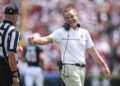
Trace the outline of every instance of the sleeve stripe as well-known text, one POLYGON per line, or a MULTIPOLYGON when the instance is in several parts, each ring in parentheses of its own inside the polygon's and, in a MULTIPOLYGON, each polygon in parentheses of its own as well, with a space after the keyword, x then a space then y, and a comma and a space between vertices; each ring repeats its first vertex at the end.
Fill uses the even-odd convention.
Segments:
POLYGON ((11 37, 10 48, 11 49, 17 50, 16 49, 18 45, 17 46, 19 39, 19 32, 17 31, 18 32, 13 32, 11 37))
POLYGON ((13 49, 15 40, 15 36, 16 34, 17 33, 13 32, 11 37, 10 48, 11 49, 13 49))
POLYGON ((15 50, 19 49, 18 48, 18 46, 20 35, 20 34, 17 30, 16 35, 17 35, 15 39, 15 45, 14 45, 16 49, 15 50))
POLYGON ((10 31, 14 29, 14 27, 10 26, 12 27, 7 27, 9 28, 6 34, 4 43, 6 51, 7 51, 8 46, 7 45, 8 40, 7 42, 8 39, 8 35, 10 31))

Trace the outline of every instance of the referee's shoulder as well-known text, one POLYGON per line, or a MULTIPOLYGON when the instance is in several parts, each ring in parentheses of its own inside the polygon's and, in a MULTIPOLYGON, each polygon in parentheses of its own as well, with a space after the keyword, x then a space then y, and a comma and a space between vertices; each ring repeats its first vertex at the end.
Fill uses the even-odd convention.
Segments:
POLYGON ((12 29, 16 29, 16 27, 15 26, 10 24, 9 28, 12 29))
POLYGON ((8 27, 8 32, 9 34, 16 33, 18 35, 20 35, 20 31, 13 25, 10 25, 9 29, 8 27))
POLYGON ((10 29, 15 31, 19 31, 19 30, 16 26, 12 25, 10 25, 9 29, 10 27, 10 29))

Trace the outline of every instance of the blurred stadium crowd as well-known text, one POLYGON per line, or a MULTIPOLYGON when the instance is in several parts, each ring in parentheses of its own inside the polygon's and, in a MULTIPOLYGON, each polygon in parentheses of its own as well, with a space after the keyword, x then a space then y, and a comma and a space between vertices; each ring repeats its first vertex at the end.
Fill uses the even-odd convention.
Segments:
MULTIPOLYGON (((63 16, 62 18, 62 13, 65 8, 71 7, 77 9, 77 10, 79 14, 80 21, 81 26, 89 31, 95 44, 95 46, 100 53, 105 59, 109 66, 112 72, 112 77, 120 77, 119 72, 120 74, 120 0, 26 0, 26 3, 21 3, 26 7, 21 10, 26 10, 27 15, 21 13, 23 17, 23 19, 26 19, 26 27, 20 27, 21 32, 22 46, 23 46, 28 43, 27 42, 27 38, 33 34, 36 36, 40 35, 41 36, 45 36, 49 34, 55 30, 63 25, 64 21, 63 16), (24 31, 22 31, 22 28, 24 28, 24 31)), ((45 59, 46 63, 44 66, 43 70, 44 76, 49 78, 60 77, 60 76, 57 70, 57 65, 56 67, 57 62, 60 58, 60 51, 57 45, 52 45, 51 44, 47 45, 41 46, 44 50, 46 57, 45 59)), ((100 69, 92 60, 89 55, 86 54, 86 61, 88 65, 87 66, 86 71, 87 69, 86 77, 100 77, 100 69)), ((2 21, 4 17, 3 14, 3 10, 7 5, 11 3, 10 0, 0 0, 0 21, 2 21)), ((22 69, 23 69, 22 59, 23 60, 24 60, 24 56, 23 58, 21 52, 19 52, 19 56, 21 61, 22 69)), ((22 19, 20 17, 20 22, 17 23, 21 25, 22 19)), ((96 83, 93 83, 94 86, 99 86, 94 84, 96 83)), ((55 84, 54 86, 60 86, 55 84)), ((108 85, 103 85, 106 86, 108 85)))

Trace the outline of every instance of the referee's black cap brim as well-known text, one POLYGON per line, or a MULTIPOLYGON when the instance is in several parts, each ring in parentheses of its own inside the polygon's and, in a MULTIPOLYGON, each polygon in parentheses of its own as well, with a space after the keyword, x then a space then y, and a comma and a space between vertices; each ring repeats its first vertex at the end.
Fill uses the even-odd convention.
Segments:
POLYGON ((14 5, 10 5, 6 7, 4 13, 4 14, 11 15, 17 15, 15 14, 21 15, 19 12, 18 7, 14 5))

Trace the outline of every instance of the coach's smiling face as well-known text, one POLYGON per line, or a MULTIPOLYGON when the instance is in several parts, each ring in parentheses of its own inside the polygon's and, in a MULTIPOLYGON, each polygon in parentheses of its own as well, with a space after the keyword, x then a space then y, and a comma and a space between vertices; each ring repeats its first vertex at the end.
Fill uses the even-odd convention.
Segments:
POLYGON ((74 10, 69 10, 65 12, 64 12, 63 16, 64 15, 65 22, 69 24, 71 27, 76 28, 78 19, 77 14, 78 13, 74 10))

